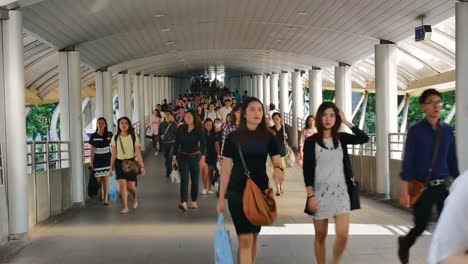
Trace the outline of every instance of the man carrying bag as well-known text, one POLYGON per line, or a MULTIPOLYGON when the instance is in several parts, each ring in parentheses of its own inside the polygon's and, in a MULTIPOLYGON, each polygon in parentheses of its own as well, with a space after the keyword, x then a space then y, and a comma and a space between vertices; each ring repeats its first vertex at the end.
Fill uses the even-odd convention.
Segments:
POLYGON ((451 177, 457 177, 459 174, 455 142, 454 131, 452 127, 440 120, 440 112, 442 108, 442 94, 432 88, 424 91, 419 100, 422 109, 426 115, 425 119, 410 128, 407 136, 401 176, 403 181, 400 202, 405 207, 413 207, 415 225, 406 236, 400 236, 398 239, 398 254, 400 261, 404 264, 409 263, 409 251, 416 241, 417 238, 424 232, 431 217, 433 205, 437 206, 439 215, 443 208, 444 202, 448 194, 448 187, 451 177))

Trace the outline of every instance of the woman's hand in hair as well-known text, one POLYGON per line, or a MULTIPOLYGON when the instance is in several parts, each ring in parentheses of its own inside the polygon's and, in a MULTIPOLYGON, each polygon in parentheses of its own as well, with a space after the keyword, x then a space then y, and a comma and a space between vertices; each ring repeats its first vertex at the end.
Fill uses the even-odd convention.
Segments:
POLYGON ((344 112, 340 110, 339 113, 341 119, 343 124, 344 124, 350 128, 354 127, 354 126, 351 122, 350 123, 346 117, 346 116, 344 112))

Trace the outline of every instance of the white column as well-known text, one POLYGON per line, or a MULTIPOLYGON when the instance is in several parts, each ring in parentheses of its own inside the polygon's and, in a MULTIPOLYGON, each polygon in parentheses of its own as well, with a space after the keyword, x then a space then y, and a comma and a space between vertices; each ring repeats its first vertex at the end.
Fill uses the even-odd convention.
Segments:
POLYGON ((303 96, 302 78, 300 72, 297 71, 292 73, 292 114, 293 122, 292 131, 290 131, 291 135, 288 136, 291 138, 292 147, 297 149, 298 145, 298 131, 299 127, 298 122, 298 118, 303 118, 304 105, 303 104, 304 99, 303 96))
POLYGON ((266 73, 263 77, 263 102, 266 110, 267 109, 269 108, 270 100, 270 78, 266 73))
POLYGON ((6 224, 9 228, 10 239, 18 239, 25 238, 29 230, 28 197, 28 179, 26 165, 26 131, 25 98, 23 34, 23 24, 22 13, 19 11, 9 11, 9 19, 0 21, 2 28, 2 32, 0 32, 0 58, 2 59, 0 67, 0 108, 2 113, 0 115, 0 134, 5 157, 2 157, 5 163, 4 171, 6 175, 8 192, 8 221, 6 224))
POLYGON ((280 92, 279 93, 279 110, 281 115, 284 120, 285 116, 285 113, 288 106, 288 73, 281 73, 279 77, 280 78, 279 85, 280 92))
POLYGON ((77 204, 83 204, 84 202, 83 157, 82 114, 81 103, 82 105, 81 94, 81 80, 80 57, 79 52, 74 51, 72 52, 59 52, 59 76, 60 98, 61 113, 60 117, 61 137, 61 141, 70 141, 70 146, 69 150, 71 163, 71 187, 72 203, 77 204))
POLYGON ((141 76, 135 75, 132 76, 133 80, 132 90, 133 94, 133 111, 132 120, 130 121, 134 122, 139 121, 139 112, 140 106, 139 108, 140 102, 140 91, 139 86, 140 88, 140 81, 139 83, 140 77, 141 76))
POLYGON ((149 99, 148 97, 149 103, 149 108, 148 108, 150 112, 149 112, 151 117, 152 113, 152 112, 155 108, 154 100, 153 96, 153 77, 151 76, 149 76, 147 77, 148 81, 148 91, 149 99))
POLYGON ((145 114, 145 118, 149 115, 150 111, 149 112, 150 104, 149 91, 148 82, 148 78, 147 76, 143 76, 144 98, 144 104, 145 114))
POLYGON ((133 113, 132 109, 133 109, 132 90, 131 82, 132 82, 130 74, 124 74, 124 83, 125 99, 124 97, 125 104, 124 115, 128 117, 128 118, 132 120, 133 118, 133 113))
POLYGON ((96 118, 103 117, 104 115, 104 87, 103 72, 99 71, 98 71, 96 72, 95 73, 95 115, 96 118))
MULTIPOLYGON (((169 96, 169 77, 164 77, 164 98, 167 99, 168 103, 172 102, 173 101, 169 98, 168 94, 169 96)), ((175 105, 176 104, 173 104, 173 108, 175 105)))
POLYGON ((254 96, 253 91, 253 84, 252 86, 253 81, 253 77, 251 76, 247 76, 247 86, 248 96, 250 97, 254 96))
POLYGON ((257 78, 257 98, 263 103, 264 103, 263 98, 263 75, 258 75, 257 78))
POLYGON ((378 89, 376 89, 376 120, 378 120, 376 125, 377 149, 376 157, 377 179, 377 192, 389 196, 390 192, 390 159, 389 142, 388 138, 389 134, 398 132, 398 123, 397 82, 397 44, 381 44, 375 46, 375 84, 378 89))
POLYGON ((278 97, 279 91, 279 85, 278 81, 279 79, 279 75, 276 73, 272 73, 270 79, 270 87, 271 91, 270 94, 270 103, 275 105, 275 106, 278 110, 279 102, 279 95, 278 97))
POLYGON ((318 109, 323 100, 322 74, 322 70, 320 69, 311 69, 313 70, 309 70, 309 115, 314 115, 315 117, 316 112, 318 109))
POLYGON ((145 138, 145 132, 146 134, 145 125, 145 94, 144 81, 144 77, 145 76, 141 75, 139 76, 139 80, 140 86, 139 84, 138 90, 139 98, 138 96, 139 120, 139 136, 141 147, 142 152, 146 149, 145 138))
POLYGON ((456 143, 457 147, 458 161, 460 172, 463 172, 468 169, 468 142, 466 139, 468 135, 468 57, 468 2, 458 2, 456 5, 456 79, 456 107, 457 111, 456 118, 456 143))
POLYGON ((103 75, 103 115, 106 120, 107 120, 108 128, 109 131, 113 131, 114 127, 113 104, 113 100, 112 81, 112 77, 111 72, 107 71, 102 73, 103 75))
POLYGON ((160 100, 159 98, 159 103, 161 103, 162 105, 164 98, 165 100, 164 95, 164 77, 157 77, 158 81, 158 92, 159 96, 160 100))
POLYGON ((126 93, 125 81, 125 75, 123 74, 119 74, 117 75, 118 85, 118 95, 119 107, 119 111, 118 118, 125 116, 125 112, 126 106, 128 103, 129 102, 126 99, 125 91, 126 93))
POLYGON ((258 98, 258 75, 257 77, 256 75, 252 77, 252 96, 258 98))
POLYGON ((157 78, 154 76, 151 77, 152 81, 152 85, 153 97, 153 107, 155 108, 158 103, 158 98, 157 87, 158 83, 157 82, 157 78))
MULTIPOLYGON (((335 68, 335 102, 338 108, 343 111, 347 118, 351 119, 352 111, 352 86, 351 73, 350 66, 339 66, 335 68)), ((343 124, 340 131, 349 131, 343 124)))

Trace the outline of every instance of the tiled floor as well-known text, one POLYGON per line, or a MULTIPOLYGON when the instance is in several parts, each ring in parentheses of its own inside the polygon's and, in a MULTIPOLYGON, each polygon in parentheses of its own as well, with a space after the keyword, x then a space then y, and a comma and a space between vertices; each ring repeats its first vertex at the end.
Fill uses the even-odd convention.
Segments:
MULTIPOLYGON (((172 184, 162 176, 162 161, 160 156, 147 155, 146 164, 149 174, 140 180, 140 207, 126 215, 119 214, 120 206, 116 202, 105 208, 93 199, 86 207, 69 211, 56 222, 34 233, 32 241, 7 263, 20 264, 41 264, 108 263, 113 264, 136 263, 198 263, 202 264, 213 263, 213 234, 216 227, 215 197, 211 196, 199 197, 200 209, 183 213, 177 208, 178 198, 178 185, 172 184)), ((279 219, 274 227, 263 228, 259 242, 258 264, 265 263, 272 264, 315 263, 313 248, 313 229, 310 218, 302 213, 304 204, 304 190, 302 177, 298 168, 288 169, 285 195, 278 198, 279 219)), ((369 263, 388 264, 399 263, 396 254, 396 244, 397 234, 404 233, 411 224, 411 216, 408 212, 369 198, 362 198, 363 209, 352 213, 351 235, 342 263, 369 263)), ((425 263, 431 236, 427 235, 420 238, 411 253, 411 263, 425 263)), ((234 252, 238 249, 233 226, 227 216, 228 227, 232 234, 234 252)), ((331 234, 327 242, 330 255, 334 238, 331 234)), ((332 224, 329 231, 333 231, 332 224)))

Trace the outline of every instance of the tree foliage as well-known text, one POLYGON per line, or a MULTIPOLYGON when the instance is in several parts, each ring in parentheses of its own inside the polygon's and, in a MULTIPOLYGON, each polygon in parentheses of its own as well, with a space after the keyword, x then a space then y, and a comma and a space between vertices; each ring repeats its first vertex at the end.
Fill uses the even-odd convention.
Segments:
POLYGON ((42 138, 46 138, 48 131, 48 126, 47 122, 44 122, 46 117, 50 121, 55 110, 58 104, 57 102, 48 104, 32 106, 30 111, 26 119, 26 131, 27 137, 35 138, 39 135, 42 138))

